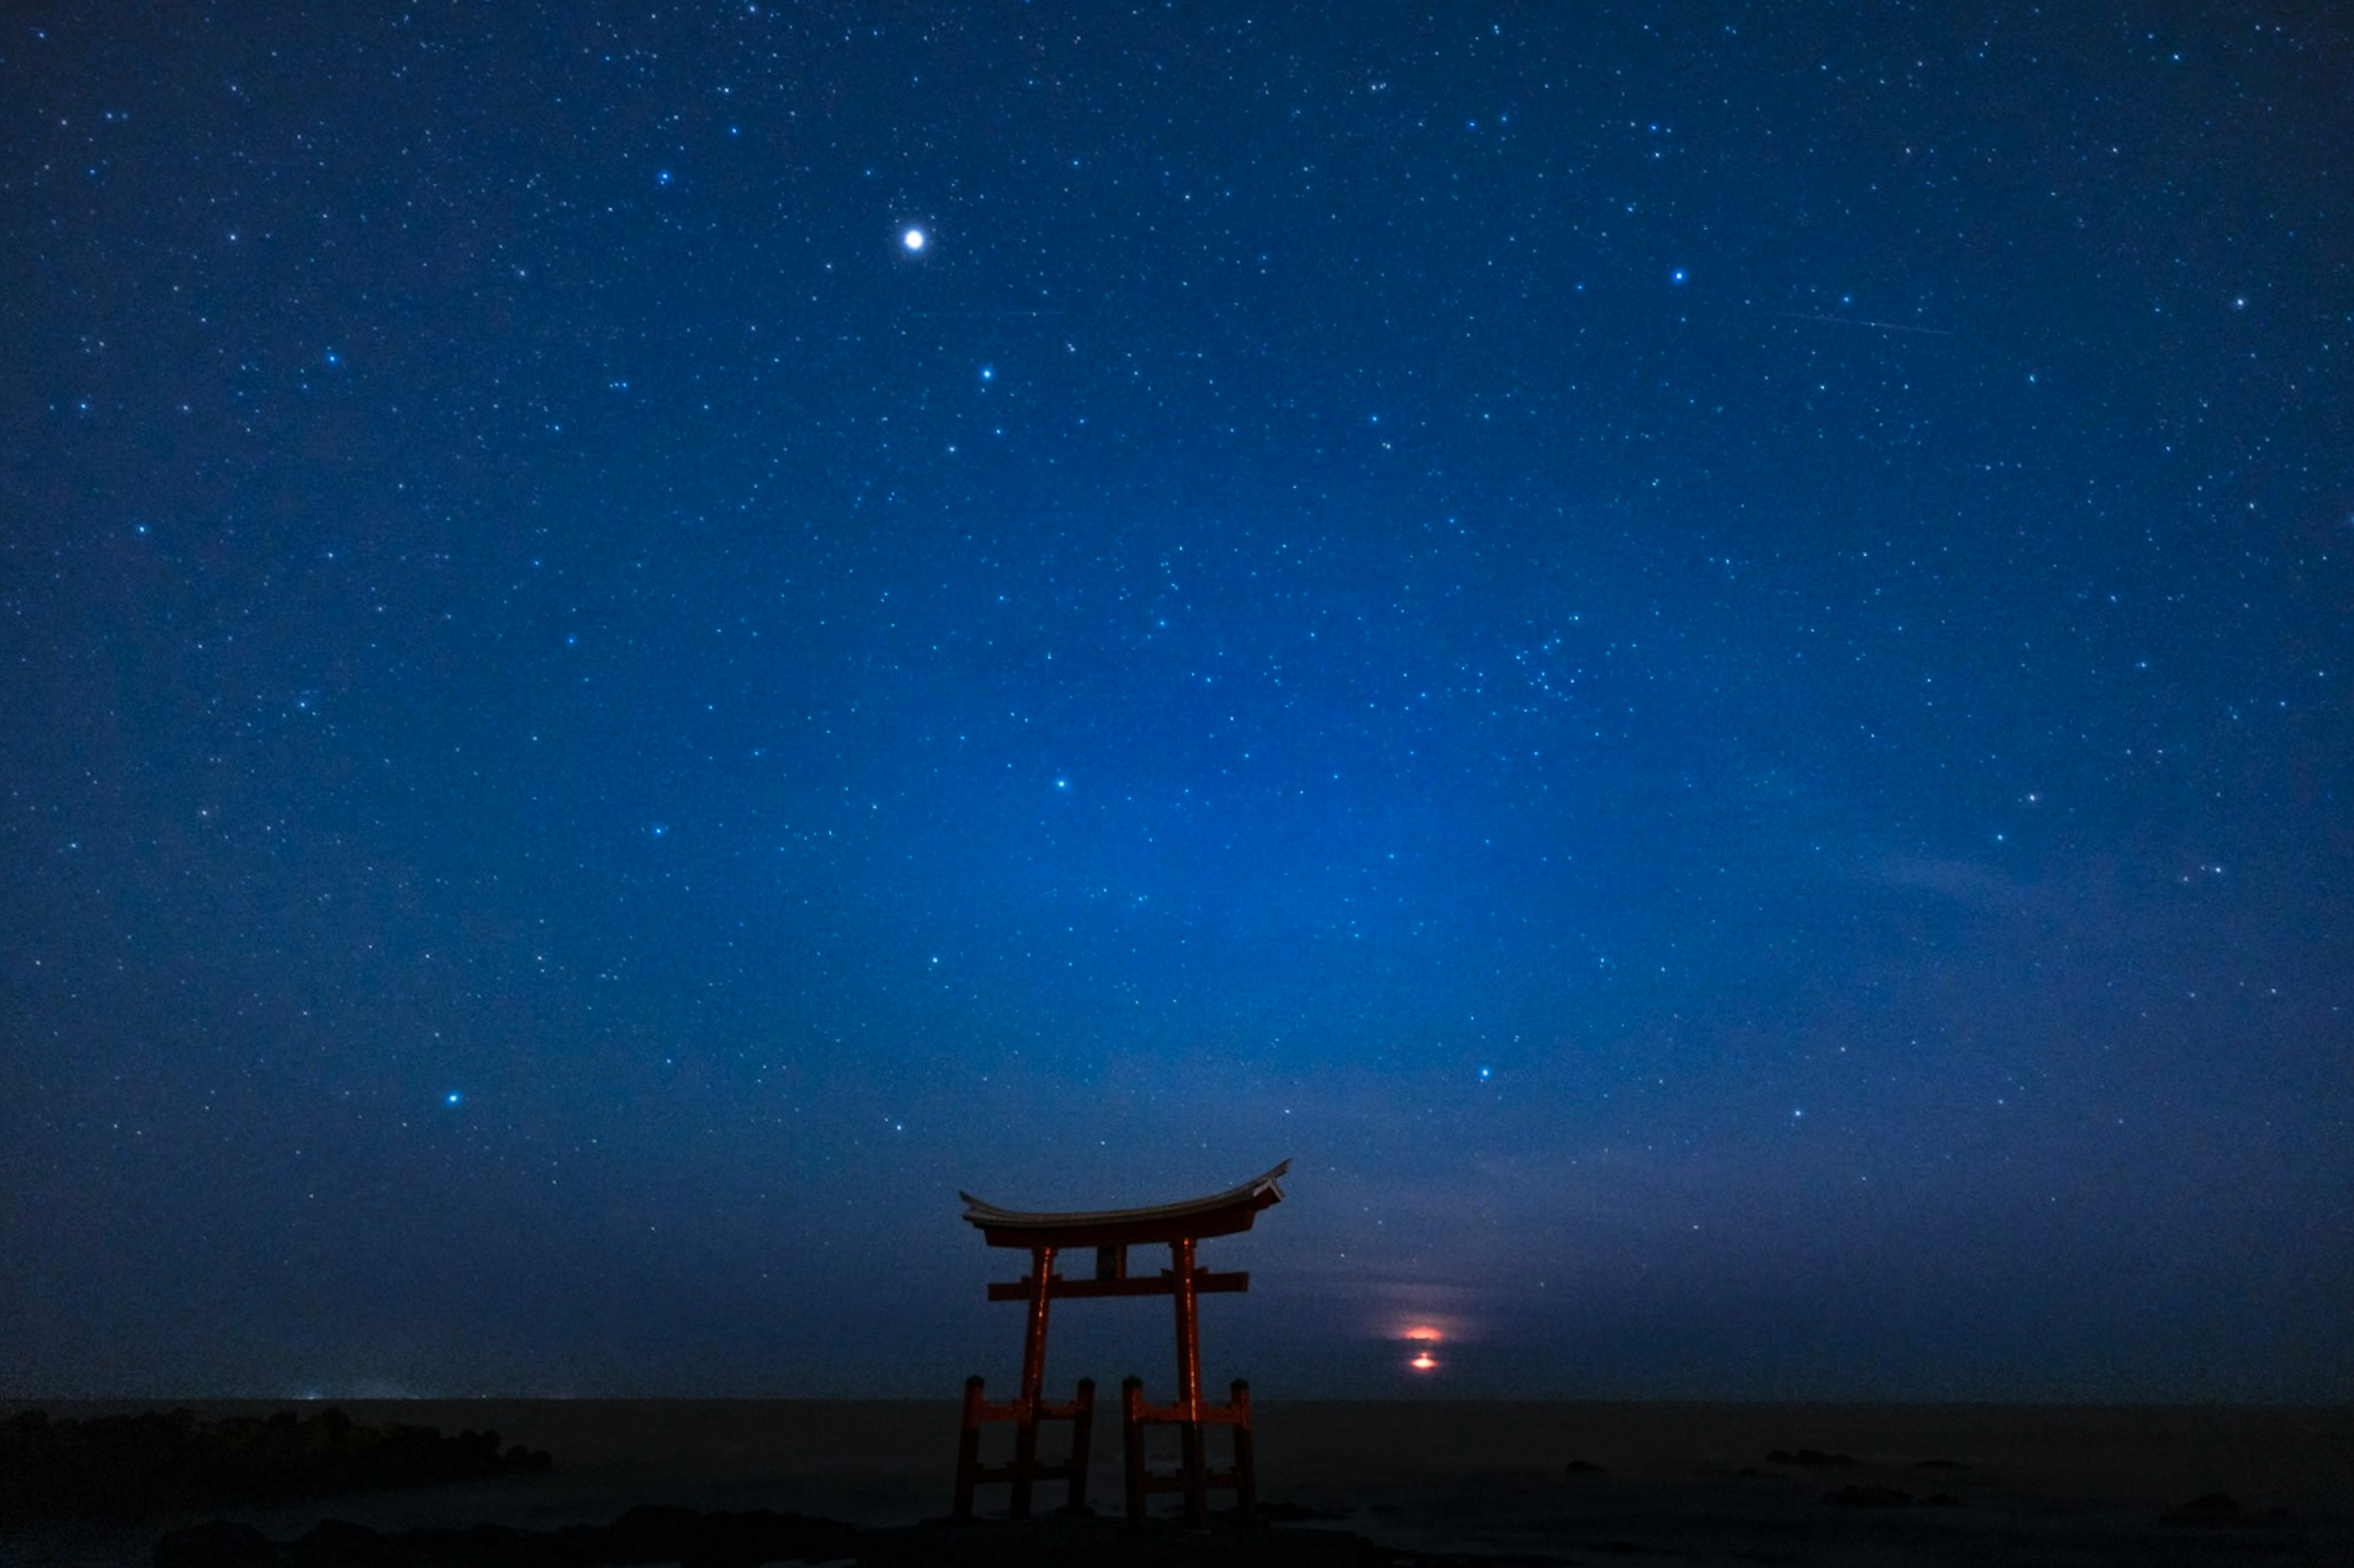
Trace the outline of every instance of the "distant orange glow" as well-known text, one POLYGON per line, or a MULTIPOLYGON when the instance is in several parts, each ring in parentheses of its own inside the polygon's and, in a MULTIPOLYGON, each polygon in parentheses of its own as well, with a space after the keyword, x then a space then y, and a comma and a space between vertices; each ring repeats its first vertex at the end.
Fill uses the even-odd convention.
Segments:
POLYGON ((1407 1365, 1419 1372, 1427 1372, 1437 1369, 1440 1363, 1435 1357, 1426 1351, 1417 1354, 1408 1361, 1407 1365))
POLYGON ((1402 1337, 1407 1340, 1437 1343, 1444 1338, 1439 1329, 1428 1326, 1416 1326, 1405 1329, 1402 1337))

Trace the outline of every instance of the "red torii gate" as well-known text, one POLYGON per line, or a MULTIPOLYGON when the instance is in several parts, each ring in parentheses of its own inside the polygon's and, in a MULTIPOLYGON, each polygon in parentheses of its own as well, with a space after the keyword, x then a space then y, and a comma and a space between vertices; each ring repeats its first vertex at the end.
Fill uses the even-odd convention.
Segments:
POLYGON ((1196 1297, 1201 1294, 1247 1291, 1247 1272, 1213 1273, 1195 1267, 1197 1241, 1251 1229, 1259 1212, 1282 1201, 1278 1181, 1289 1168, 1288 1160, 1254 1180, 1211 1196, 1160 1206, 1088 1213, 1041 1213, 1006 1211, 963 1192, 965 1220, 981 1230, 988 1245, 1027 1249, 1032 1269, 1022 1280, 989 1285, 989 1300, 1024 1300, 1027 1309, 1020 1393, 1009 1404, 986 1402, 980 1375, 967 1379, 954 1499, 954 1516, 970 1519, 979 1483, 1011 1483, 1011 1516, 1028 1518, 1036 1480, 1067 1479, 1069 1510, 1085 1508, 1094 1402, 1094 1382, 1081 1378, 1074 1401, 1051 1404, 1041 1398, 1049 1307, 1056 1298, 1172 1295, 1174 1300, 1179 1398, 1171 1405, 1148 1404, 1135 1375, 1123 1381, 1121 1407, 1127 1517, 1142 1523, 1148 1491, 1182 1490, 1188 1523, 1204 1522, 1210 1488, 1232 1489, 1246 1516, 1256 1510, 1256 1478, 1248 1384, 1236 1379, 1225 1405, 1204 1404, 1201 1394, 1196 1297), (1144 1427, 1156 1423, 1181 1428, 1182 1465, 1175 1475, 1149 1474, 1144 1461, 1144 1427), (1016 1422, 1015 1455, 1007 1466, 983 1467, 979 1461, 981 1427, 989 1421, 1016 1422), (1061 1466, 1037 1463, 1037 1424, 1044 1419, 1073 1422, 1069 1456, 1061 1466), (1219 1472, 1205 1467, 1202 1427, 1224 1425, 1233 1431, 1233 1466, 1219 1472), (1153 1276, 1129 1275, 1128 1247, 1164 1244, 1171 1248, 1172 1266, 1153 1276), (1095 1250, 1093 1277, 1071 1279, 1054 1272, 1058 1253, 1089 1247, 1095 1250))

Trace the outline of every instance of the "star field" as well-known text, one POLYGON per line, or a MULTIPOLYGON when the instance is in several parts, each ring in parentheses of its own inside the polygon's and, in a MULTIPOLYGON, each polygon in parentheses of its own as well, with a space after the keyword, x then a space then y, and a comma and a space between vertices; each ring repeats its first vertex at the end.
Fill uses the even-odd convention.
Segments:
MULTIPOLYGON (((1210 1192, 1292 1156, 1286 1204, 1205 1256, 1256 1281, 1204 1316, 1211 1372, 1290 1396, 1403 1389, 1409 1323, 1445 1324, 1444 1393, 1744 1396, 2346 1398, 2354 999, 2354 381, 2344 26, 2283 11, 2192 21, 1925 9, 914 8, 761 5, 132 16, 72 4, 16 17, 0 41, 0 1394, 741 1393, 949 1395, 967 1371, 1003 1375, 1014 1326, 980 1286, 1019 1271, 955 1221, 960 1187, 1021 1207, 1093 1207, 1210 1192)), ((1107 1308, 1049 1374, 1159 1372, 1164 1325, 1107 1308)))

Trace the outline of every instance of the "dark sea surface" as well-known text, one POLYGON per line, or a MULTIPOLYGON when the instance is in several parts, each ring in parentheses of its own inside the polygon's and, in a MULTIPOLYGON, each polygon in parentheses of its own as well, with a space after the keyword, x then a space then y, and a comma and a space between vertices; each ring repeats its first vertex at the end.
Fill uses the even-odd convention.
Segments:
MULTIPOLYGON (((1258 1420, 1262 1497, 1294 1522, 1352 1531, 1401 1549, 1704 1563, 2354 1563, 2354 1410, 2339 1407, 1466 1403, 1263 1403, 1258 1420), (2218 1492, 2237 1505, 2235 1522, 2168 1522, 2166 1515, 2218 1492)), ((958 1407, 946 1402, 482 1400, 341 1402, 357 1421, 483 1429, 556 1455, 546 1476, 224 1511, 285 1540, 332 1516, 383 1530, 493 1522, 534 1529, 606 1521, 641 1502, 716 1510, 792 1510, 872 1526, 901 1525, 948 1512, 958 1407)), ((144 1563, 163 1530, 188 1520, 15 1529, 0 1539, 0 1566, 144 1563)), ((1117 1424, 1106 1423, 1095 1437, 1091 1501, 1104 1513, 1119 1507, 1117 1424)), ((285 1408, 278 1404, 189 1403, 206 1417, 285 1408)), ((48 1404, 53 1415, 85 1415, 145 1405, 48 1404)), ((1063 1433, 1051 1425, 1041 1450, 1059 1457, 1063 1433)), ((983 1512, 1002 1511, 1002 1491, 983 1491, 983 1512)))

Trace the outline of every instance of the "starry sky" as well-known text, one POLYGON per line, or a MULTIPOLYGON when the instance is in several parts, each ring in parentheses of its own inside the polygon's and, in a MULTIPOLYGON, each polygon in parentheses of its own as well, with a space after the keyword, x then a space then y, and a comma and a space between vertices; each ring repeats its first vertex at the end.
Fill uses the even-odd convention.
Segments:
MULTIPOLYGON (((2314 6, 841 5, 419 5, 11 7, 0 65, 0 1394, 951 1394, 967 1371, 1012 1377, 1019 1316, 981 1290, 1021 1268, 958 1221, 960 1187, 1017 1207, 1094 1207, 1211 1192, 1291 1157, 1286 1203, 1202 1255, 1255 1286, 1204 1304, 1206 1372, 1278 1396, 2354 1398, 2354 281, 2349 28, 2314 6)), ((1049 1376, 1168 1380, 1165 1305, 1082 1302, 1060 1316, 1049 1376)))

